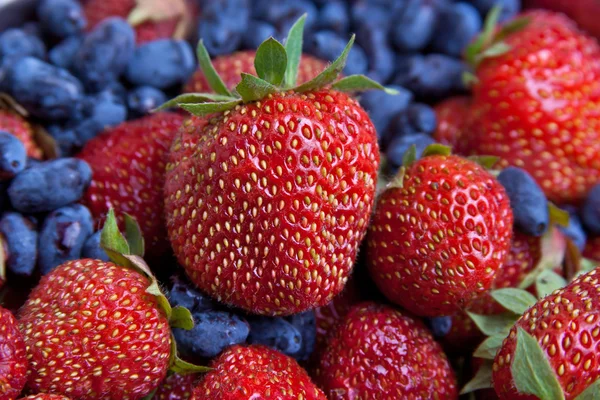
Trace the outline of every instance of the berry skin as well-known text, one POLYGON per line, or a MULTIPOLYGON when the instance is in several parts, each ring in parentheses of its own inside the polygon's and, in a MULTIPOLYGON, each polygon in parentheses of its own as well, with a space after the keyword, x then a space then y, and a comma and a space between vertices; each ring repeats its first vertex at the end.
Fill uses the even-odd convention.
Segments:
POLYGON ((389 87, 399 91, 399 93, 395 95, 388 94, 383 91, 370 91, 361 95, 360 100, 361 105, 369 114, 377 131, 378 137, 383 145, 387 144, 391 138, 388 135, 388 128, 395 116, 403 113, 413 100, 413 94, 409 91, 400 86, 391 86, 389 87))
POLYGON ((45 32, 49 33, 53 36, 59 38, 63 38, 80 34, 87 24, 81 4, 75 0, 42 0, 38 5, 37 10, 37 14, 40 21, 45 32))
POLYGON ((20 275, 31 276, 35 267, 38 254, 38 235, 35 224, 28 218, 16 212, 5 212, 0 219, 0 236, 5 253, 8 257, 5 261, 8 268, 14 273, 20 275))
POLYGON ((167 319, 157 306, 155 298, 146 292, 150 282, 137 272, 111 263, 87 259, 66 262, 44 276, 20 311, 19 322, 27 348, 30 373, 27 384, 32 390, 58 393, 82 400, 103 399, 140 399, 156 388, 166 375, 170 353, 170 330, 167 319))
POLYGON ((141 86, 130 91, 127 97, 127 105, 132 116, 139 117, 149 114, 155 109, 167 101, 166 95, 162 91, 150 86, 141 86))
MULTIPOLYGON (((346 44, 346 38, 332 31, 319 31, 314 34, 306 46, 310 50, 311 54, 315 54, 319 59, 334 61, 343 50, 346 44)), ((348 56, 348 62, 344 69, 344 73, 349 75, 354 74, 363 74, 367 73, 368 67, 368 59, 364 50, 357 45, 352 47, 348 56)))
POLYGON ((300 332, 291 324, 283 318, 279 317, 256 317, 248 319, 250 326, 250 334, 248 337, 248 343, 253 344, 261 344, 275 349, 283 353, 291 356, 300 351, 302 344, 302 337, 300 332))
POLYGON ((23 337, 17 326, 17 321, 10 311, 0 307, 0 400, 10 400, 14 399, 20 394, 24 387, 27 380, 26 374, 28 370, 26 349, 23 337))
POLYGON ((90 236, 85 242, 81 252, 81 258, 88 258, 95 259, 103 261, 109 261, 109 257, 104 250, 100 245, 101 231, 98 231, 90 236))
POLYGON ((41 394, 32 395, 18 399, 21 400, 70 400, 69 398, 61 395, 50 394, 44 393, 39 393, 41 394))
POLYGON ((484 60, 476 69, 477 82, 473 86, 472 117, 459 147, 460 153, 494 155, 501 158, 500 166, 513 165, 524 169, 534 177, 550 201, 558 203, 579 203, 594 184, 600 182, 600 163, 597 156, 600 152, 600 106, 600 48, 595 40, 579 31, 573 22, 563 15, 540 10, 521 14, 530 18, 530 22, 524 29, 506 37, 505 41, 512 49, 502 55, 484 60))
POLYGON ((418 51, 424 48, 430 41, 434 32, 438 15, 438 11, 435 2, 419 0, 409 0, 403 10, 399 13, 397 23, 395 23, 392 29, 392 36, 394 44, 399 50, 408 51, 418 51))
POLYGON ((48 53, 48 58, 51 63, 56 66, 62 68, 69 69, 73 62, 74 58, 80 47, 83 41, 83 36, 70 36, 65 39, 51 49, 48 53))
POLYGON ((205 375, 193 393, 192 400, 244 400, 249 399, 285 399, 323 400, 327 399, 321 390, 312 383, 308 375, 297 363, 294 359, 268 347, 258 345, 242 346, 231 346, 211 363, 212 370, 205 375))
POLYGON ((597 16, 600 11, 600 3, 596 0, 581 0, 574 2, 570 0, 525 0, 524 3, 528 6, 534 8, 545 8, 565 14, 577 22, 578 26, 587 31, 598 38, 600 38, 600 27, 597 22, 597 16))
POLYGON ((433 51, 456 57, 460 57, 464 49, 468 45, 481 29, 482 25, 482 19, 476 8, 470 4, 463 2, 459 2, 443 7, 440 11, 435 33, 433 36, 432 45, 433 51))
POLYGON ((380 400, 392 398, 403 399, 458 399, 457 386, 453 371, 441 348, 421 322, 405 315, 391 307, 372 303, 362 303, 353 307, 334 332, 321 356, 319 366, 316 372, 317 381, 331 400, 371 399, 380 400))
POLYGON ((425 149, 430 145, 435 143, 434 139, 430 136, 424 133, 414 133, 395 137, 388 145, 386 151, 386 156, 390 167, 395 171, 402 165, 404 154, 414 145, 416 149, 416 153, 417 157, 420 157, 425 149))
POLYGON ((185 400, 190 399, 194 388, 198 379, 198 376, 193 374, 174 374, 167 377, 160 385, 151 400, 185 400))
POLYGON ((451 315, 465 307, 489 288, 509 249, 512 235, 512 214, 506 193, 501 185, 484 169, 472 161, 456 156, 433 155, 422 158, 407 168, 401 187, 390 187, 380 196, 368 239, 369 268, 374 281, 386 297, 393 302, 420 316, 438 316, 451 315))
POLYGON ((12 111, 0 109, 0 130, 6 131, 20 139, 23 143, 29 157, 38 158, 42 158, 42 150, 36 143, 34 139, 34 134, 32 126, 24 118, 12 111))
POLYGON ((600 262, 600 235, 599 237, 595 237, 589 238, 587 242, 583 253, 584 257, 600 262))
POLYGON ((27 32, 21 29, 7 29, 0 34, 0 60, 3 62, 7 60, 14 60, 21 57, 29 56, 41 59, 44 59, 46 51, 44 44, 38 37, 27 32))
POLYGON ((27 156, 24 144, 15 136, 8 132, 0 130, 0 180, 7 180, 14 177, 14 176, 25 168, 27 156))
POLYGON ((590 272, 580 276, 565 287, 540 300, 528 310, 516 323, 503 343, 495 358, 493 368, 493 386, 500 400, 533 400, 537 397, 518 393, 514 385, 511 372, 512 361, 515 357, 517 327, 522 328, 536 339, 554 371, 567 400, 573 400, 600 376, 600 372, 597 366, 597 348, 600 342, 598 334, 598 324, 599 316, 596 310, 600 307, 599 285, 600 269, 596 268, 590 272))
POLYGON ((365 111, 351 97, 339 92, 324 89, 303 94, 281 93, 259 102, 250 103, 212 118, 189 118, 175 138, 169 158, 165 190, 167 226, 174 252, 192 280, 199 288, 218 300, 257 314, 276 316, 295 314, 327 303, 341 291, 347 279, 366 229, 374 196, 379 158, 375 130, 365 111))
POLYGON ((434 139, 440 143, 451 147, 456 148, 463 130, 465 122, 468 116, 471 100, 465 96, 459 97, 451 97, 435 105, 434 110, 436 114, 437 122, 437 127, 433 135, 434 139))
POLYGON ((133 121, 129 121, 107 131, 88 142, 78 157, 88 162, 93 171, 93 178, 88 190, 84 193, 82 201, 90 210, 96 221, 97 227, 111 207, 115 208, 118 221, 122 224, 123 212, 133 216, 139 221, 145 241, 147 252, 151 255, 161 255, 168 247, 163 220, 163 200, 164 170, 168 150, 174 134, 184 120, 183 116, 173 113, 158 113, 133 121))

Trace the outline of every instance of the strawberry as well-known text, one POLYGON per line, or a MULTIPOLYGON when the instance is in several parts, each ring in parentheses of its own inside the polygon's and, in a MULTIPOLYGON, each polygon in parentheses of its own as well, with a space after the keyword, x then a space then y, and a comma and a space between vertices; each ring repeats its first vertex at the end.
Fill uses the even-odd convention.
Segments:
POLYGON ((69 398, 61 395, 49 394, 43 393, 39 393, 41 394, 32 395, 25 397, 24 397, 19 400, 70 400, 69 398))
POLYGON ((525 0, 524 2, 526 6, 534 8, 544 8, 563 13, 572 18, 581 28, 600 39, 600 27, 597 22, 597 17, 600 13, 600 1, 596 0, 579 0, 575 1, 569 0, 525 0))
POLYGON ((139 44, 165 38, 186 39, 197 11, 194 2, 185 0, 86 0, 84 4, 84 12, 88 22, 87 26, 90 31, 100 22, 109 17, 119 17, 127 19, 129 23, 135 27, 137 42, 139 44))
MULTIPOLYGON (((213 61, 213 66, 220 76, 227 88, 233 88, 240 82, 242 73, 256 75, 256 70, 254 66, 254 60, 256 56, 256 50, 245 50, 217 57, 213 61)), ((298 82, 303 83, 313 78, 326 68, 327 64, 326 62, 307 54, 302 54, 298 72, 298 82)), ((202 70, 198 69, 185 86, 184 92, 211 92, 212 90, 202 70)))
POLYGON ((436 316, 451 315, 467 307, 469 303, 489 289, 510 248, 512 233, 512 214, 508 198, 502 186, 481 166, 473 161, 449 154, 449 149, 435 145, 426 149, 423 158, 403 168, 393 182, 380 196, 369 232, 368 242, 369 268, 374 281, 386 297, 393 302, 420 316, 436 316), (433 154, 438 150, 445 154, 433 154))
POLYGON ((471 101, 469 97, 463 96, 449 98, 435 105, 434 109, 437 120, 437 128, 433 135, 435 140, 439 143, 455 148, 463 131, 465 123, 469 113, 471 101))
POLYGON ((412 318, 389 306, 367 302, 354 306, 337 327, 327 343, 327 347, 321 355, 319 367, 316 372, 317 381, 324 390, 330 400, 353 399, 456 399, 457 395, 456 381, 451 367, 441 348, 421 322, 412 318))
POLYGON ((600 237, 592 237, 588 238, 583 254, 587 258, 600 262, 600 237))
POLYGON ((294 359, 268 347, 258 345, 244 346, 236 345, 227 349, 211 363, 212 370, 205 375, 199 384, 194 390, 192 400, 221 400, 280 399, 325 400, 327 399, 321 390, 312 383, 306 371, 302 369, 294 359))
POLYGON ((563 15, 544 11, 527 12, 519 19, 506 26, 495 37, 493 31, 487 31, 467 52, 468 58, 476 67, 470 122, 459 146, 461 153, 494 155, 501 158, 501 166, 512 165, 523 168, 535 178, 551 201, 562 203, 575 203, 583 199, 591 187, 600 181, 600 76, 600 48, 595 40, 579 31, 573 22, 563 15), (484 43, 492 43, 486 51, 484 43), (484 57, 492 53, 501 54, 484 57))
POLYGON ((177 113, 158 113, 137 120, 126 122, 105 132, 88 142, 78 157, 86 161, 93 170, 93 180, 81 200, 89 209, 99 225, 111 207, 116 209, 121 227, 123 225, 123 216, 126 212, 142 222, 142 231, 148 243, 147 250, 151 256, 159 256, 168 249, 168 241, 164 225, 163 190, 167 153, 174 135, 185 118, 177 113))
POLYGON ((245 73, 235 90, 242 98, 232 95, 211 65, 207 51, 200 42, 200 63, 216 94, 185 94, 167 103, 165 107, 177 104, 196 115, 187 121, 174 140, 169 158, 165 189, 165 208, 168 232, 174 252, 193 282, 206 293, 219 300, 257 314, 272 315, 289 315, 326 304, 343 289, 355 259, 359 244, 365 233, 374 199, 379 155, 375 130, 367 114, 353 98, 343 92, 383 87, 365 77, 354 76, 335 81, 345 62, 350 43, 341 57, 314 79, 299 86, 294 84, 300 60, 298 29, 305 17, 293 26, 287 45, 291 50, 290 54, 274 39, 266 40, 257 51, 255 63, 259 78, 245 73))
POLYGON ((27 380, 26 374, 28 367, 26 350, 22 335, 18 328, 16 320, 10 311, 0 307, 0 400, 13 400, 20 394, 24 387, 27 380))
POLYGON ((42 151, 35 141, 35 137, 34 130, 30 123, 25 118, 13 111, 5 109, 0 109, 0 129, 10 133, 22 141, 29 157, 40 159, 43 155, 42 151))
MULTIPOLYGON (((583 392, 600 377, 600 370, 597 364, 597 353, 600 340, 599 316, 597 311, 600 306, 600 269, 596 269, 580 276, 565 287, 538 301, 525 312, 511 329, 494 360, 493 367, 493 385, 500 399, 520 400, 540 398, 532 386, 522 381, 539 382, 546 393, 552 393, 544 398, 558 399, 561 391, 565 400, 574 399, 583 392), (524 364, 536 365, 534 369, 522 368, 524 364), (518 388, 529 388, 526 393, 518 388)), ((584 398, 598 398, 593 396, 584 398)))
POLYGON ((197 375, 189 374, 184 375, 178 374, 174 374, 167 377, 161 384, 152 398, 154 400, 181 400, 190 399, 194 388, 198 379, 197 375))

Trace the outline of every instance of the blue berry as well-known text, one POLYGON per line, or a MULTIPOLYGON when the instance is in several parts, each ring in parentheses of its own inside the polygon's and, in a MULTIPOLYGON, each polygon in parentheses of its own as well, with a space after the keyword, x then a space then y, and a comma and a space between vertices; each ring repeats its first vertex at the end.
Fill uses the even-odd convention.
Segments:
POLYGON ((356 42, 364 49, 368 59, 369 68, 366 74, 372 79, 381 82, 387 82, 394 72, 394 53, 389 43, 387 31, 379 27, 368 25, 363 25, 358 30, 356 38, 356 42))
POLYGON ((405 110, 413 100, 413 96, 411 92, 400 86, 391 85, 390 87, 399 91, 398 95, 389 95, 382 91, 369 91, 361 95, 360 100, 361 105, 368 113, 376 129, 379 138, 382 139, 392 118, 399 113, 405 110))
POLYGON ((580 251, 583 251, 586 243, 587 235, 584 229, 583 224, 578 214, 578 210, 572 206, 564 206, 563 209, 569 212, 569 223, 567 227, 558 226, 559 228, 567 237, 571 239, 574 244, 578 247, 580 251))
POLYGON ((23 143, 16 137, 10 133, 2 130, 0 130, 0 180, 4 180, 12 178, 26 167, 27 154, 23 143))
POLYGON ((172 306, 181 306, 186 308, 193 313, 198 313, 208 311, 216 308, 217 304, 208 296, 202 293, 187 279, 176 275, 171 278, 172 284, 169 294, 169 301, 172 306))
POLYGON ((260 344, 265 345, 280 351, 283 353, 291 356, 301 351, 302 347, 302 335, 297 328, 285 319, 280 317, 254 317, 248 320, 250 327, 250 332, 248 336, 248 343, 253 344, 260 344))
POLYGON ((358 1, 353 4, 350 11, 352 26, 355 29, 364 26, 377 27, 387 31, 391 25, 393 12, 388 8, 382 6, 371 1, 364 0, 362 1, 358 1))
POLYGON ((93 219, 89 210, 84 206, 80 204, 74 204, 57 209, 46 216, 40 231, 38 243, 39 249, 38 264, 43 275, 46 274, 56 267, 67 261, 81 258, 82 250, 87 239, 93 232, 93 219))
POLYGON ((81 33, 86 26, 87 22, 81 4, 75 0, 41 0, 38 5, 37 12, 38 17, 45 31, 49 33, 54 37, 63 38, 81 33))
POLYGON ((101 231, 98 231, 90 236, 85 242, 82 251, 82 258, 87 258, 96 259, 104 261, 109 261, 109 257, 104 250, 100 245, 101 235, 101 231))
POLYGON ((418 132, 428 133, 432 133, 436 129, 437 125, 437 120, 435 112, 431 107, 425 104, 419 103, 414 103, 409 106, 406 111, 407 116, 409 122, 414 129, 418 132))
MULTIPOLYGON (((339 57, 348 41, 332 31, 319 31, 312 36, 308 41, 307 46, 311 53, 317 57, 325 60, 332 61, 339 57)), ((344 73, 348 75, 357 74, 363 74, 367 72, 368 66, 368 59, 363 49, 359 45, 354 45, 349 53, 344 73)))
POLYGON ((439 338, 443 337, 450 332, 452 325, 452 318, 448 316, 437 317, 425 318, 424 321, 429 328, 435 338, 439 338))
POLYGON ((128 91, 120 82, 116 81, 115 81, 111 83, 103 90, 111 93, 118 98, 118 99, 122 104, 126 104, 127 102, 128 91))
POLYGON ((18 211, 26 213, 48 212, 76 201, 80 199, 91 180, 92 172, 88 164, 84 161, 73 158, 62 158, 45 162, 22 171, 13 179, 8 189, 9 197, 14 208, 18 211))
POLYGON ((386 151, 387 160, 393 170, 394 170, 401 166, 403 157, 406 152, 412 145, 416 145, 416 152, 417 158, 420 157, 426 147, 436 142, 429 135, 422 133, 416 133, 414 134, 410 134, 394 138, 389 144, 386 151))
POLYGON ((127 119, 127 108, 121 101, 121 99, 108 89, 96 94, 88 96, 83 103, 83 120, 75 125, 73 129, 77 138, 77 146, 82 147, 91 139, 95 137, 106 128, 118 125, 127 119))
POLYGON ((67 119, 73 116, 77 106, 83 95, 83 89, 80 82, 67 71, 31 57, 24 57, 12 64, 9 74, 11 92, 16 101, 29 111, 33 115, 40 118, 54 121, 67 119))
POLYGON ((127 100, 127 105, 132 116, 142 116, 149 113, 167 100, 166 96, 162 91, 150 86, 141 86, 130 91, 127 100))
POLYGON ((275 27, 269 23, 257 20, 251 20, 248 25, 248 28, 243 36, 242 41, 243 47, 250 49, 257 49, 261 43, 270 37, 275 37, 277 34, 275 27))
POLYGON ((44 162, 36 158, 28 157, 27 158, 26 164, 25 168, 30 168, 42 164, 40 163, 44 162))
POLYGON ((72 69, 90 91, 95 92, 103 89, 118 78, 125 70, 135 47, 135 33, 132 27, 124 20, 120 18, 108 18, 96 26, 93 31, 87 34, 73 61, 72 69))
POLYGON ((35 224, 25 216, 15 212, 8 212, 3 214, 0 220, 0 233, 2 236, 2 240, 8 255, 6 262, 9 269, 16 274, 28 276, 32 274, 36 264, 37 254, 37 245, 38 235, 35 224))
POLYGON ((22 30, 28 34, 35 36, 39 38, 43 41, 44 37, 43 31, 41 26, 39 22, 35 22, 31 21, 27 22, 22 25, 22 30))
POLYGON ((59 157, 68 157, 72 155, 78 147, 78 139, 76 134, 74 130, 57 124, 46 126, 47 132, 52 136, 56 144, 59 157))
POLYGON ((546 196, 538 184, 529 173, 522 169, 513 166, 505 168, 498 176, 497 179, 504 187, 510 200, 511 206, 513 213, 515 227, 525 234, 533 236, 540 236, 548 230, 549 222, 549 214, 546 196))
POLYGON ((83 36, 72 36, 65 39, 50 50, 48 54, 49 61, 53 64, 57 66, 62 68, 69 69, 72 65, 74 58, 80 47, 83 41, 83 36))
POLYGON ((239 48, 242 42, 242 38, 247 29, 250 17, 249 4, 248 0, 212 0, 203 2, 202 15, 200 19, 198 34, 200 39, 203 39, 205 45, 209 53, 214 56, 231 53, 239 48))
POLYGON ((497 5, 502 7, 499 19, 500 23, 510 19, 520 12, 521 8, 521 0, 469 0, 470 3, 479 11, 484 19, 490 11, 497 5))
POLYGON ((314 311, 309 311, 302 313, 289 316, 284 318, 300 332, 302 338, 301 347, 299 351, 290 355, 298 360, 307 360, 313 352, 316 340, 316 320, 314 311))
POLYGON ((433 37, 432 43, 432 47, 434 51, 457 57, 460 57, 465 48, 479 32, 482 27, 482 19, 478 11, 470 4, 461 2, 457 2, 442 8, 439 15, 436 31, 433 37))
POLYGON ((275 26, 279 34, 278 39, 283 40, 291 27, 303 14, 307 15, 305 22, 305 31, 308 32, 312 31, 317 19, 317 11, 316 7, 311 1, 305 0, 282 0, 271 3, 264 13, 261 18, 275 26))
POLYGON ((228 311, 207 311, 193 314, 195 325, 191 330, 185 330, 178 328, 173 328, 173 334, 177 343, 178 351, 186 358, 211 358, 216 356, 228 347, 237 344, 244 343, 248 336, 249 328, 247 323, 237 315, 228 311))
POLYGON ((600 184, 594 186, 591 191, 590 190, 581 210, 581 215, 584 225, 588 231, 590 233, 595 236, 600 235, 600 184))
POLYGON ((0 63, 8 59, 15 60, 22 57, 29 56, 40 59, 44 59, 46 51, 45 45, 40 39, 40 38, 21 29, 13 28, 15 29, 8 29, 0 34, 0 63))
POLYGON ((394 25, 392 29, 392 36, 394 45, 401 51, 407 52, 412 51, 418 51, 424 48, 429 43, 433 36, 435 30, 437 19, 437 9, 431 2, 422 0, 408 0, 406 5, 396 17, 394 25))
POLYGON ((330 30, 342 35, 346 35, 349 31, 350 19, 348 5, 342 1, 335 0, 325 3, 318 13, 317 25, 320 30, 330 30))
POLYGON ((125 76, 130 83, 141 86, 145 85, 152 86, 162 89, 171 87, 178 84, 184 83, 195 70, 195 61, 194 54, 191 47, 187 42, 181 40, 165 39, 149 42, 138 47, 129 61, 125 76))

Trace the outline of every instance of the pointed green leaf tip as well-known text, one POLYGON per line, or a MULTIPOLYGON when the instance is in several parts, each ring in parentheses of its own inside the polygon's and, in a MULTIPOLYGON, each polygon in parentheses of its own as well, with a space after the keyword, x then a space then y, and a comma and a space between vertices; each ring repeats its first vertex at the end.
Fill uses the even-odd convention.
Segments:
POLYGON ((540 399, 557 400, 565 400, 564 394, 555 373, 537 340, 522 328, 518 326, 516 341, 516 347, 511 367, 511 373, 515 386, 519 393, 535 395, 540 399))
POLYGON ((514 288, 505 288, 491 291, 490 294, 498 303, 508 310, 520 315, 524 313, 537 302, 537 298, 525 290, 514 288))
POLYGON ((262 43, 257 50, 254 62, 255 67, 258 77, 267 82, 275 86, 279 86, 283 81, 287 65, 287 56, 286 51, 282 44, 273 38, 271 37, 262 43))
POLYGON ((104 226, 101 233, 101 246, 105 249, 111 249, 122 254, 130 254, 130 250, 127 241, 120 231, 115 216, 114 210, 111 208, 108 213, 105 220, 104 226))
POLYGON ((451 147, 447 146, 441 144, 435 143, 426 147, 423 152, 421 158, 425 157, 437 155, 447 156, 451 154, 451 147))
POLYGON ((487 336, 491 336, 498 335, 507 336, 511 328, 518 319, 520 317, 512 313, 508 313, 493 315, 483 315, 472 313, 467 311, 467 313, 480 330, 487 336))
POLYGON ((221 95, 231 97, 232 95, 216 71, 213 66, 209 55, 203 43, 203 40, 201 39, 198 44, 197 49, 197 56, 200 68, 201 68, 209 85, 214 92, 221 95))
POLYGON ((502 344, 505 337, 505 334, 498 334, 486 338, 477 348, 473 354, 474 357, 491 360, 493 360, 502 344))
POLYGON ((402 164, 404 167, 408 167, 413 164, 416 160, 417 159, 416 150, 416 145, 412 144, 409 148, 403 155, 402 160, 402 164))
POLYGON ((600 379, 598 379, 589 386, 579 395, 574 399, 576 400, 596 400, 600 399, 600 379))
POLYGON ((493 365, 491 361, 486 360, 480 367, 475 375, 462 389, 460 393, 462 395, 478 390, 492 387, 492 365, 493 365))
POLYGON ((307 14, 303 14, 290 29, 285 44, 285 48, 287 55, 287 64, 285 73, 284 84, 286 88, 290 88, 296 86, 299 66, 301 60, 303 41, 303 35, 304 27, 307 16, 307 14))
POLYGON ((378 90, 382 90, 391 95, 395 95, 399 93, 396 89, 388 88, 383 86, 377 82, 363 75, 352 75, 347 77, 343 78, 332 84, 332 88, 339 91, 346 92, 357 92, 369 90, 373 89, 378 90))
POLYGON ((131 254, 136 255, 143 257, 144 255, 144 239, 140 228, 138 223, 136 219, 125 212, 124 216, 125 224, 125 229, 126 233, 125 236, 130 249, 131 254))

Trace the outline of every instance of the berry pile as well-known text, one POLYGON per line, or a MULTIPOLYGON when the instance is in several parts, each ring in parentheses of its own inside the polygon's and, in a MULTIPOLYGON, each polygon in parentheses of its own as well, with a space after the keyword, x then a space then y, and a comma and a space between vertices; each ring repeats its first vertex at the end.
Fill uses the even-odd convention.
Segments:
POLYGON ((600 323, 595 307, 600 304, 600 55, 597 1, 513 0, 42 0, 32 3, 31 19, 0 29, 0 400, 34 399, 65 400, 437 399, 568 400, 600 399, 600 323))

